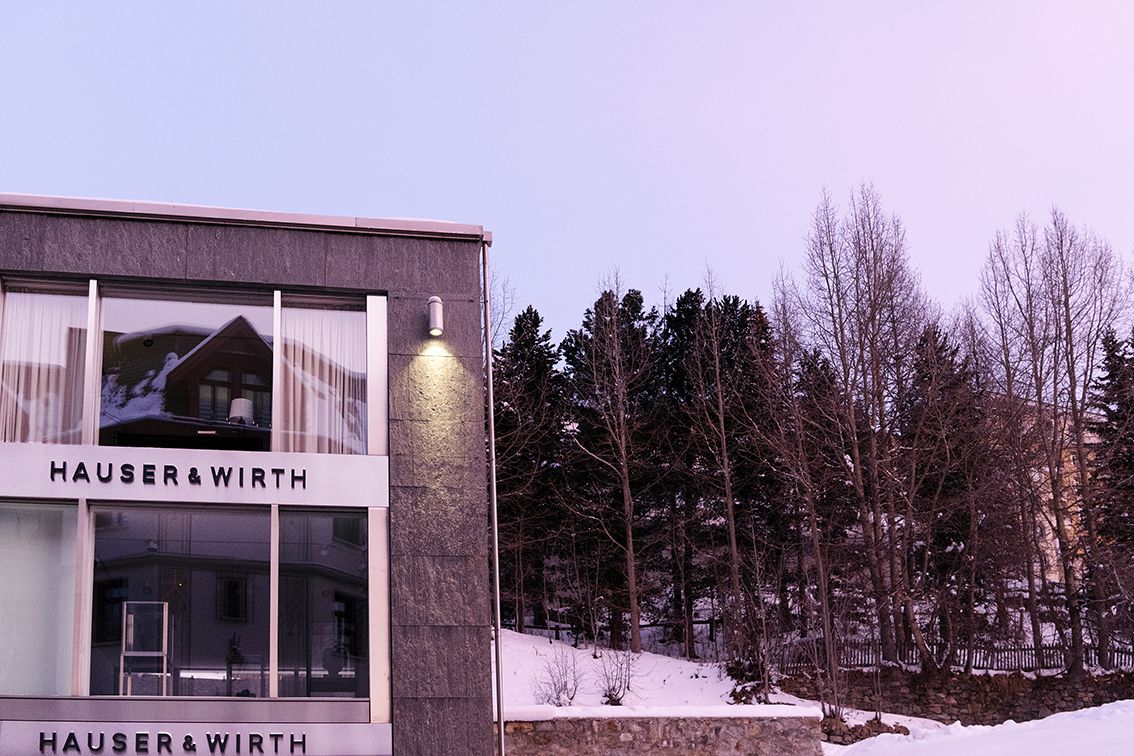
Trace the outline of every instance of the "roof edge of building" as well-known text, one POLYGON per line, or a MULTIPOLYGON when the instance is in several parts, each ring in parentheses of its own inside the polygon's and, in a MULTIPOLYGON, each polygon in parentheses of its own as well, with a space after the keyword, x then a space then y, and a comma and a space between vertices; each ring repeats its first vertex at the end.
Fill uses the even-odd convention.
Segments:
POLYGON ((131 217, 141 219, 196 221, 211 223, 259 225, 282 227, 340 230, 380 234, 475 239, 491 243, 491 234, 480 225, 421 219, 375 218, 324 215, 219 207, 177 203, 36 195, 0 192, 0 210, 105 216, 131 217))

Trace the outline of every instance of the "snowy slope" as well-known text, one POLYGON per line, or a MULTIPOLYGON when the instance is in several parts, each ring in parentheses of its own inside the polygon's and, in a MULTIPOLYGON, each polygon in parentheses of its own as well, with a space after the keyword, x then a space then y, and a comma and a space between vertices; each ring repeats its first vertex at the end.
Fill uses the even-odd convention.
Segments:
MULTIPOLYGON (((572 649, 570 645, 504 630, 504 701, 506 718, 514 720, 577 716, 819 716, 816 704, 785 694, 774 694, 772 706, 733 706, 727 702, 732 683, 716 664, 702 664, 646 653, 642 654, 635 678, 622 707, 601 705, 600 672, 589 648, 572 649), (547 665, 564 652, 572 655, 580 674, 580 688, 572 706, 559 708, 537 704, 533 684, 547 677, 547 665)), ((1020 724, 1009 722, 995 726, 947 726, 927 719, 883 714, 883 722, 905 724, 911 736, 882 735, 851 746, 823 745, 826 756, 1000 756, 1006 754, 1045 756, 1134 754, 1134 701, 1123 701, 1089 709, 1053 715, 1045 719, 1020 724)), ((865 722, 873 714, 851 710, 846 717, 851 724, 865 722)))
POLYGON ((1052 715, 1044 719, 1023 723, 1008 722, 994 726, 962 726, 958 724, 932 731, 911 729, 911 737, 883 735, 846 747, 826 746, 825 753, 841 756, 944 756, 958 754, 965 756, 999 756, 1007 754, 1024 754, 1028 756, 1090 756, 1134 753, 1134 701, 1126 700, 1088 709, 1052 715))
POLYGON ((634 678, 622 706, 602 705, 600 662, 592 658, 591 648, 572 649, 571 645, 536 636, 524 635, 505 630, 503 652, 505 717, 512 719, 541 719, 566 716, 819 716, 818 710, 804 701, 801 705, 737 706, 729 705, 728 694, 733 685, 716 664, 703 664, 647 653, 641 655, 634 678), (556 655, 567 653, 574 658, 580 681, 579 691, 571 707, 556 707, 538 704, 532 685, 547 676, 547 665, 554 662, 556 655))

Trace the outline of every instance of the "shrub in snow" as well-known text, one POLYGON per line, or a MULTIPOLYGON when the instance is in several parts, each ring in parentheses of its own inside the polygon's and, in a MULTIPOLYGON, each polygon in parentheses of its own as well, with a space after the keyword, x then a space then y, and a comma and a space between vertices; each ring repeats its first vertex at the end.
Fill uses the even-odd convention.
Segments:
POLYGON ((577 694, 580 683, 581 675, 577 665, 576 656, 572 650, 560 647, 544 663, 543 673, 532 679, 530 685, 533 696, 538 703, 561 707, 570 706, 577 694))
POLYGON ((730 660, 726 666, 726 673, 737 682, 730 694, 731 701, 736 704, 768 703, 767 675, 762 659, 754 656, 730 660))
POLYGON ((615 706, 621 705, 624 696, 630 690, 632 682, 636 679, 638 672, 637 667, 640 660, 640 655, 627 650, 612 650, 605 653, 596 663, 596 671, 598 675, 604 704, 615 706))

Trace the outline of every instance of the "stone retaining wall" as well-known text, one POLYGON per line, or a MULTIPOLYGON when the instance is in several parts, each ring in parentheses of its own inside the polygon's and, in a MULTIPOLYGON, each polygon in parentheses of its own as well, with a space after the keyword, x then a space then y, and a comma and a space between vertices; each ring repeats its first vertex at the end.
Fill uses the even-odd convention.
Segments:
POLYGON ((754 756, 821 756, 819 719, 811 717, 743 718, 687 718, 635 717, 602 719, 588 718, 560 718, 541 721, 512 721, 505 724, 506 753, 517 756, 563 756, 666 752, 703 756, 750 754, 754 756))
MULTIPOLYGON (((1079 709, 1134 697, 1134 674, 1122 673, 1074 679, 1061 676, 1032 678, 1019 673, 990 675, 982 674, 941 673, 934 675, 911 673, 897 669, 883 669, 878 674, 862 671, 848 671, 844 686, 844 702, 851 707, 871 711, 878 706, 885 712, 923 717, 947 723, 959 721, 965 724, 997 724, 1010 719, 1019 722, 1042 718, 1054 713, 1079 709)), ((785 692, 817 701, 819 694, 814 679, 808 676, 795 676, 781 679, 780 686, 785 692)))

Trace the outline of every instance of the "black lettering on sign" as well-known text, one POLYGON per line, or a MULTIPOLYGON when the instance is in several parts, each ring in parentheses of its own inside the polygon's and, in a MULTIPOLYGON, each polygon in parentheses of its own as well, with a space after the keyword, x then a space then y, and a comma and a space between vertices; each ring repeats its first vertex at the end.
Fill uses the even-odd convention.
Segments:
POLYGON ((171 734, 163 732, 158 732, 156 738, 156 753, 173 753, 172 748, 172 738, 171 734))
POLYGON ((225 753, 229 737, 227 733, 206 733, 206 742, 210 753, 225 753))
POLYGON ((219 487, 223 483, 224 488, 229 486, 232 474, 232 467, 211 467, 214 485, 219 487))
POLYGON ((297 473, 294 468, 291 473, 291 488, 296 489, 296 483, 298 482, 302 483, 302 489, 306 491, 306 471, 304 468, 301 473, 297 473))
POLYGON ((56 463, 53 459, 50 463, 50 481, 54 482, 57 474, 65 481, 67 480, 66 469, 66 462, 60 463, 56 463))
POLYGON ((76 466, 72 479, 73 483, 82 480, 88 483, 91 481, 84 462, 79 462, 76 466))
POLYGON ((178 472, 176 466, 172 465, 165 465, 163 471, 163 483, 166 485, 178 485, 177 476, 178 472))
POLYGON ((134 480, 134 473, 135 469, 133 464, 125 463, 121 467, 120 481, 126 484, 131 484, 134 480))
POLYGON ((255 487, 258 483, 261 488, 266 488, 265 477, 265 469, 256 467, 251 469, 251 487, 255 487))
POLYGON ((46 753, 47 746, 50 745, 51 753, 56 753, 56 733, 52 732, 49 737, 45 732, 41 731, 39 737, 39 749, 40 753, 46 753))
POLYGON ((102 752, 104 747, 105 737, 104 733, 102 732, 97 733, 98 737, 97 744, 94 740, 94 733, 88 732, 87 737, 87 746, 89 751, 93 754, 97 754, 102 752))
POLYGON ((143 464, 142 482, 147 485, 154 485, 156 482, 156 466, 152 464, 143 464))
POLYGON ((290 739, 291 741, 291 746, 290 753, 296 753, 296 746, 298 745, 300 749, 298 753, 305 753, 305 734, 296 735, 292 734, 290 739))
POLYGON ((127 747, 127 736, 123 733, 115 733, 112 738, 112 751, 116 753, 121 753, 125 751, 127 747))
POLYGON ((149 753, 148 742, 148 733, 142 732, 135 733, 135 753, 149 753))
POLYGON ((275 488, 279 489, 281 484, 280 481, 281 476, 284 474, 285 470, 282 468, 272 468, 271 471, 275 478, 275 488))
POLYGON ((113 463, 107 463, 105 474, 103 470, 103 463, 99 462, 96 465, 96 475, 98 480, 103 483, 107 483, 111 481, 113 477, 113 463))

